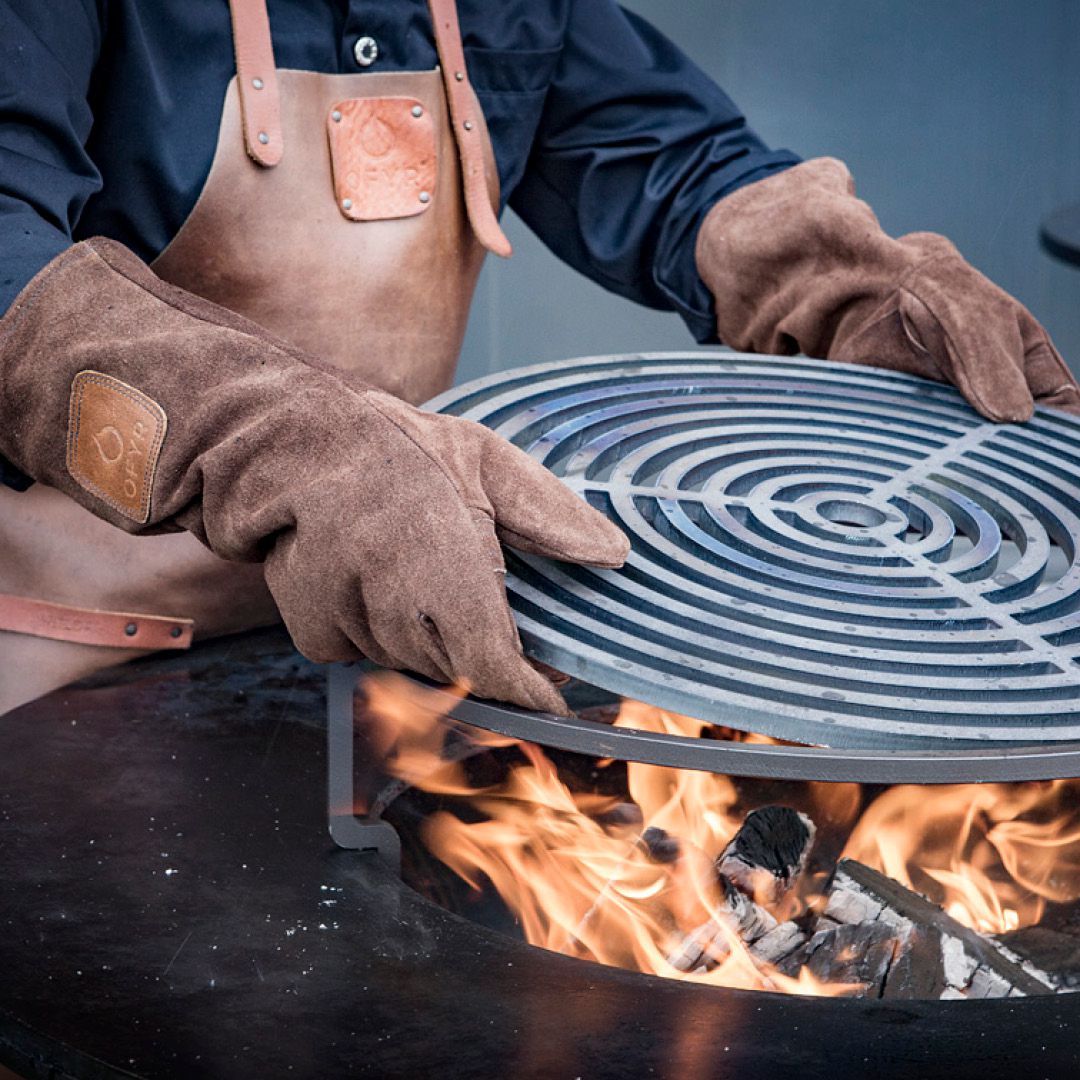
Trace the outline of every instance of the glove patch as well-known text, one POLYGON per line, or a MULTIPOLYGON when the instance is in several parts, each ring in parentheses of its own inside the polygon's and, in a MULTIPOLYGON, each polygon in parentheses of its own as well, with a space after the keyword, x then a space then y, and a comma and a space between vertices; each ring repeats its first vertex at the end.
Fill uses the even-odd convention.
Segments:
POLYGON ((67 468, 79 485, 124 516, 140 524, 148 522, 154 477, 167 427, 167 415, 158 403, 130 385, 102 373, 86 370, 75 375, 71 390, 67 444, 67 468))

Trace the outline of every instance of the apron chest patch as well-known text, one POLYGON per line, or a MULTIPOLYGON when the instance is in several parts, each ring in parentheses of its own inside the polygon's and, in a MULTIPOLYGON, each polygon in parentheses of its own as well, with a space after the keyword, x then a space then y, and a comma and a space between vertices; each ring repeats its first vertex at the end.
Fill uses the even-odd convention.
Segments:
POLYGON ((327 119, 327 125, 335 196, 339 210, 346 218, 356 221, 372 221, 412 216, 426 211, 434 200, 437 171, 436 131, 433 118, 423 102, 405 97, 349 98, 333 105, 327 119))

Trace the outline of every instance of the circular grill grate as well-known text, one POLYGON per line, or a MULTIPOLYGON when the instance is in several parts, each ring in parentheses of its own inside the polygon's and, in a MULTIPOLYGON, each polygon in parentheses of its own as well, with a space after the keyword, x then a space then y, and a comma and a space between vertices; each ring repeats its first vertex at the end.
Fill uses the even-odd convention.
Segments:
POLYGON ((987 424, 948 387, 876 369, 713 351, 590 358, 515 370, 457 387, 430 406, 485 423, 538 459, 628 532, 634 550, 621 571, 593 570, 510 553, 507 587, 528 654, 605 689, 718 724, 824 746, 880 748, 1080 740, 1080 569, 1075 558, 1080 526, 1080 420, 1048 409, 1023 426, 987 424))

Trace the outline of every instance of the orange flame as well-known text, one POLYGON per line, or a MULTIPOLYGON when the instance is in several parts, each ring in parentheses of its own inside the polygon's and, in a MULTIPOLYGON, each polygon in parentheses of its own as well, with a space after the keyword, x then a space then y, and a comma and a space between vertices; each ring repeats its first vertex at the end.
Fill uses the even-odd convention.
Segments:
POLYGON ((904 785, 887 790, 868 807, 849 840, 844 854, 878 868, 906 886, 928 895, 960 922, 981 932, 1000 933, 1040 921, 1047 901, 1063 903, 1080 896, 1080 785, 1074 780, 1039 783, 964 785, 930 788, 904 785))
MULTIPOLYGON (((626 797, 573 790, 539 747, 469 729, 467 746, 516 747, 523 757, 498 784, 476 788, 467 778, 463 754, 448 751, 448 736, 458 725, 444 719, 445 692, 426 692, 398 676, 386 675, 367 681, 365 722, 389 772, 423 790, 467 800, 472 822, 443 809, 427 818, 421 835, 428 848, 475 890, 490 882, 517 919, 529 943, 570 955, 657 975, 741 988, 828 995, 850 993, 858 987, 821 983, 804 969, 793 979, 757 958, 735 930, 713 865, 753 806, 773 800, 746 795, 751 786, 715 774, 633 763, 626 764, 626 797), (672 961, 682 942, 705 926, 709 962, 684 972, 672 961), (646 830, 667 838, 666 853, 649 844, 646 830)), ((889 788, 860 813, 865 796, 857 784, 786 784, 784 802, 798 803, 822 829, 845 832, 854 824, 844 852, 939 902, 957 920, 980 931, 1000 932, 1039 920, 1047 901, 1069 901, 1080 894, 1080 787, 1062 780, 1051 784, 973 785, 940 788, 908 786, 889 788)), ((717 734, 709 725, 628 700, 613 725, 691 737, 717 734)), ((770 910, 780 922, 821 904, 826 875, 806 875, 799 889, 770 910)), ((598 762, 597 776, 613 763, 598 762)))

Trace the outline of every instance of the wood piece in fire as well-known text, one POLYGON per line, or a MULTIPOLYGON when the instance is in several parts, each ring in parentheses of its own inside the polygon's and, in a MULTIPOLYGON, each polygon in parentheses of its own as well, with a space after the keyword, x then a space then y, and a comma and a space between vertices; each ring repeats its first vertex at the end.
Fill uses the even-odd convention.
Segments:
POLYGON ((842 925, 880 924, 890 929, 895 941, 893 966, 901 981, 891 987, 891 970, 877 992, 882 996, 902 997, 924 996, 929 988, 943 984, 937 996, 991 997, 1044 995, 1054 992, 1051 979, 995 942, 958 923, 933 903, 876 871, 853 860, 842 860, 838 866, 826 908, 807 947, 812 947, 817 938, 842 925), (939 976, 935 951, 940 958, 939 976))
MULTIPOLYGON (((680 939, 667 958, 678 970, 693 971, 715 967, 730 951, 732 933, 751 949, 756 958, 771 963, 801 946, 806 936, 792 923, 779 924, 767 909, 793 887, 804 868, 816 829, 808 817, 785 806, 768 806, 752 811, 716 861, 719 882, 723 891, 719 914, 680 939)), ((653 846, 662 838, 653 836, 653 846)))
POLYGON ((897 941, 894 929, 879 922, 861 922, 830 927, 816 932, 805 945, 778 965, 782 972, 794 976, 803 966, 822 982, 850 984, 860 984, 868 988, 866 996, 880 996, 897 950, 897 941))
POLYGON ((901 999, 925 999, 940 998, 946 987, 943 953, 943 935, 939 929, 914 925, 898 938, 898 947, 880 994, 882 998, 901 999))
POLYGON ((747 895, 765 906, 771 906, 792 888, 805 868, 807 858, 815 836, 815 826, 807 816, 789 807, 774 805, 757 809, 748 814, 741 827, 721 854, 716 865, 719 873, 747 895))
POLYGON ((1080 989, 1080 901, 1069 905, 1055 906, 1046 913, 1039 925, 1025 927, 997 936, 996 940, 1010 951, 1049 975, 1059 989, 1069 991, 1080 989))
POLYGON ((640 838, 640 842, 649 858, 654 862, 662 864, 667 864, 675 862, 681 854, 681 846, 677 837, 673 837, 665 830, 658 827, 650 826, 643 831, 640 838))
POLYGON ((796 922, 790 920, 779 924, 752 944, 749 950, 752 956, 761 963, 776 965, 800 948, 807 940, 808 935, 802 930, 796 922))
POLYGON ((752 945, 777 927, 777 921, 771 914, 740 891, 729 880, 721 879, 723 892, 718 915, 681 938, 669 952, 668 960, 678 971, 708 970, 720 963, 730 952, 733 936, 747 945, 752 945))

